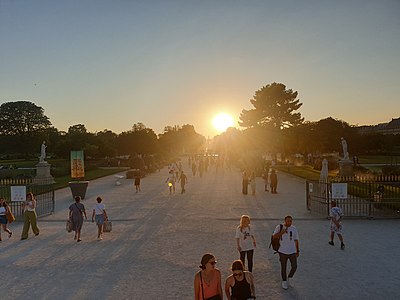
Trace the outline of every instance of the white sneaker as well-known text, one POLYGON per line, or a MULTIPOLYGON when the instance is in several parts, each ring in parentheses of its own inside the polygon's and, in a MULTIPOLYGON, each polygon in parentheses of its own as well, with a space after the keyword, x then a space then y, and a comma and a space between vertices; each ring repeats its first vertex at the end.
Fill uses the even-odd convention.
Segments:
POLYGON ((282 288, 286 290, 288 289, 288 282, 286 281, 282 281, 282 288))

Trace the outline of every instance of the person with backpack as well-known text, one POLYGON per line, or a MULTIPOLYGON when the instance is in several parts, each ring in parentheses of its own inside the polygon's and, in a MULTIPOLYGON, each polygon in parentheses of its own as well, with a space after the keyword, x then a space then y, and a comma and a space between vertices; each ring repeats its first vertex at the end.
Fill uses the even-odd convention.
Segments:
POLYGON ((331 219, 330 226, 330 240, 328 243, 332 246, 334 246, 334 237, 335 233, 337 234, 339 239, 341 243, 341 249, 344 250, 345 248, 344 241, 342 233, 342 225, 341 221, 343 217, 343 213, 341 208, 337 206, 337 205, 336 201, 332 200, 331 202, 330 219, 331 219))
POLYGON ((277 251, 279 253, 279 257, 281 268, 282 288, 286 290, 297 269, 297 259, 299 255, 300 251, 299 246, 299 236, 296 227, 292 225, 293 218, 289 215, 284 218, 284 223, 277 225, 273 233, 272 239, 279 240, 279 247, 277 251), (287 261, 289 260, 291 264, 291 270, 287 276, 287 261))
POLYGON ((236 230, 236 236, 235 234, 237 244, 237 248, 240 254, 240 259, 245 266, 245 259, 247 255, 248 267, 248 271, 252 273, 253 267, 253 260, 254 250, 256 246, 256 242, 253 229, 250 225, 250 217, 247 215, 242 215, 240 219, 240 223, 236 230))

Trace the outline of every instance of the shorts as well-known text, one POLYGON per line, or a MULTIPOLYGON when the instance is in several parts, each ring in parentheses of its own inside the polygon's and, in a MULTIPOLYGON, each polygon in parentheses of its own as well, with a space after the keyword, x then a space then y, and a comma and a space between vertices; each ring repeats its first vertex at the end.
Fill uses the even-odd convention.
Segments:
POLYGON ((330 226, 330 231, 338 234, 342 234, 342 226, 341 223, 339 227, 338 227, 333 223, 331 223, 330 226))
POLYGON ((97 225, 103 225, 104 223, 104 215, 102 214, 98 214, 100 215, 95 215, 96 226, 97 225))
POLYGON ((8 222, 6 215, 0 215, 0 224, 7 224, 8 222))

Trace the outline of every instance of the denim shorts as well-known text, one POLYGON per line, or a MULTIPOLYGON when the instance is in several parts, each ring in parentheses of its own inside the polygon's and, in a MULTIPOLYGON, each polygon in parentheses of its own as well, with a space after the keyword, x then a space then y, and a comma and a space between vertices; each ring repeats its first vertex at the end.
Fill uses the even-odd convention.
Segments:
POLYGON ((7 224, 8 222, 6 215, 0 215, 0 224, 7 224))
POLYGON ((95 215, 96 226, 97 225, 103 225, 104 223, 104 215, 102 214, 98 215, 95 215))

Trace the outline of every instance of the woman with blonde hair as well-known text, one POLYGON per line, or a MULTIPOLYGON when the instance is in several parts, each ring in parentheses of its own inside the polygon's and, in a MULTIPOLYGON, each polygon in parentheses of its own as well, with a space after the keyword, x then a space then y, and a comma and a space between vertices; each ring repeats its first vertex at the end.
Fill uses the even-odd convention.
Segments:
POLYGON ((221 282, 221 272, 215 267, 217 262, 214 255, 208 253, 204 254, 201 260, 200 271, 196 273, 194 281, 195 300, 222 300, 223 296, 221 282))
POLYGON ((236 237, 237 249, 240 254, 240 259, 245 267, 245 258, 247 255, 248 266, 248 270, 252 273, 253 265, 253 260, 254 250, 256 246, 256 241, 254 236, 254 232, 250 224, 250 217, 247 215, 242 215, 240 219, 240 223, 236 230, 236 237))
POLYGON ((35 235, 35 236, 39 235, 39 229, 37 225, 37 221, 36 208, 37 203, 33 193, 32 194, 31 192, 27 194, 25 203, 24 201, 23 203, 24 215, 24 223, 22 232, 21 236, 21 240, 24 240, 28 238, 28 234, 29 232, 30 226, 32 226, 32 230, 35 235))
POLYGON ((225 282, 225 292, 228 300, 247 300, 256 298, 255 294, 255 290, 254 281, 252 273, 245 271, 243 264, 241 260, 235 260, 232 265, 232 275, 228 276, 225 282))

